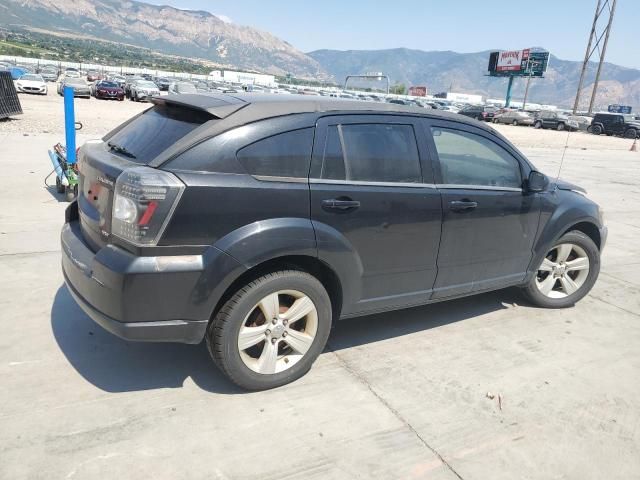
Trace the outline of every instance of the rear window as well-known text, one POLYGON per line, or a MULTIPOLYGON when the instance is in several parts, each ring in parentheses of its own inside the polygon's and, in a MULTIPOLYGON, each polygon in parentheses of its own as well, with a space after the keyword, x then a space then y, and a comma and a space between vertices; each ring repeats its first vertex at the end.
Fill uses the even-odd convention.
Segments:
POLYGON ((105 140, 115 146, 113 152, 118 154, 118 150, 127 152, 126 157, 131 161, 142 164, 147 164, 172 145, 212 118, 208 113, 170 105, 156 105, 135 119, 121 130, 105 140))

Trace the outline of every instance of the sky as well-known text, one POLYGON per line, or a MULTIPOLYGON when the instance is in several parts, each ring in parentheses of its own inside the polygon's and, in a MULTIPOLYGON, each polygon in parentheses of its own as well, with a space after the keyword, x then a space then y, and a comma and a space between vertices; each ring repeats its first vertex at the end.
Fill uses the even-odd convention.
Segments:
MULTIPOLYGON (((538 0, 534 2, 519 0, 425 0, 418 2, 379 2, 359 0, 325 0, 316 2, 281 0, 266 2, 262 0, 142 0, 160 5, 167 4, 181 9, 206 10, 236 24, 251 26, 271 33, 305 52, 320 49, 355 50, 403 47, 424 50, 450 50, 458 52, 474 52, 494 49, 517 50, 533 46, 546 48, 561 59, 583 60, 597 0, 538 0)), ((638 0, 618 0, 606 57, 607 61, 629 67, 640 68, 640 50, 637 46, 640 11, 638 0)))

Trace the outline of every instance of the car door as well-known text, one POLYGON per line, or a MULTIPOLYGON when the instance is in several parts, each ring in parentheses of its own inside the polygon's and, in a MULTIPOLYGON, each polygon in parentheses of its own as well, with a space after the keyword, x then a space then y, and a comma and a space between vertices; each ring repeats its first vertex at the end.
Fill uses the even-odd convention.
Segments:
POLYGON ((425 121, 427 139, 431 146, 436 183, 442 197, 443 215, 442 233, 438 258, 438 273, 434 288, 433 298, 443 298, 516 284, 523 280, 530 260, 540 214, 540 199, 537 195, 525 194, 523 190, 523 180, 528 175, 530 168, 524 160, 518 158, 519 154, 497 136, 485 130, 457 123, 438 120, 425 121))
POLYGON ((424 303, 429 300, 436 275, 436 263, 441 224, 441 206, 440 195, 434 185, 424 133, 418 118, 389 115, 344 115, 323 117, 317 123, 310 177, 311 215, 317 237, 319 258, 331 265, 344 263, 343 254, 355 259, 349 287, 352 292, 343 301, 343 315, 424 303))

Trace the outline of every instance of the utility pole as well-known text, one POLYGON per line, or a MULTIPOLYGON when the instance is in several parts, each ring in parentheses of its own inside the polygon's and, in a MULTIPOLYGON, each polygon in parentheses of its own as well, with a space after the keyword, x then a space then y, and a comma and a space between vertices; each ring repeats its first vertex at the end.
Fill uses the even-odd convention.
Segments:
POLYGON ((526 108, 526 105, 527 101, 529 88, 531 79, 531 71, 527 79, 525 91, 522 108, 523 112, 526 108))
POLYGON ((579 107, 580 97, 586 72, 589 62, 597 51, 599 62, 594 83, 588 111, 590 113, 592 112, 597 92, 602 67, 605 57, 609 37, 612 25, 617 0, 597 0, 596 9, 582 67, 573 109, 574 115, 579 107), (606 25, 602 31, 598 34, 598 23, 601 18, 606 19, 606 25), (602 47, 599 45, 604 40, 602 47))

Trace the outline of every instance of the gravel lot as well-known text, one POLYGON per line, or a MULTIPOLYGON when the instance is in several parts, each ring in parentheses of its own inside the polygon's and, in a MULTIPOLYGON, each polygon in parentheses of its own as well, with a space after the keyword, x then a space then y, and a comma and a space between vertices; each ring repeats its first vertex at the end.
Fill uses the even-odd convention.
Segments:
MULTIPOLYGON (((62 99, 53 93, 46 97, 21 97, 25 115, 0 125, 0 156, 5 182, 0 192, 0 450, 0 479, 192 478, 197 479, 529 479, 640 479, 640 153, 629 152, 630 140, 570 133, 562 177, 581 185, 604 207, 610 232, 599 280, 591 294, 576 306, 565 310, 541 310, 522 303, 516 291, 506 290, 455 301, 341 322, 333 331, 327 348, 309 374, 293 384, 267 392, 246 394, 234 388, 211 365, 204 346, 126 343, 102 330, 81 313, 64 286, 60 269, 59 233, 66 204, 41 181, 51 169, 45 150, 62 138, 62 99)), ((544 171, 555 176, 568 133, 502 125, 500 129, 544 171)), ((78 118, 85 126, 78 143, 102 134, 146 106, 127 102, 110 102, 78 99, 78 118)))

